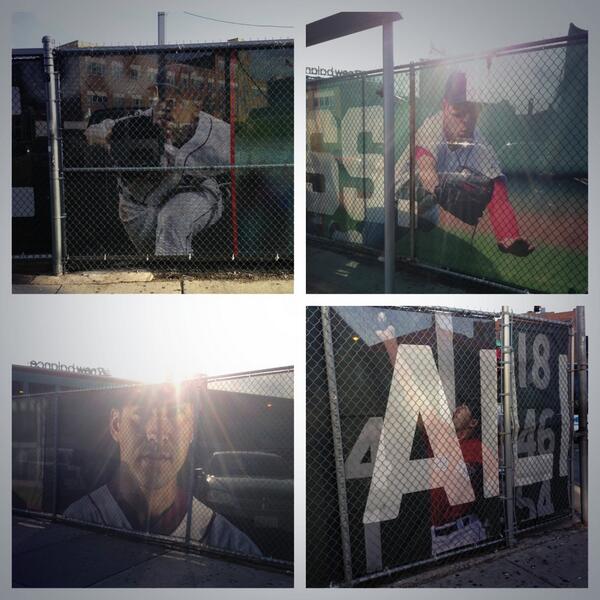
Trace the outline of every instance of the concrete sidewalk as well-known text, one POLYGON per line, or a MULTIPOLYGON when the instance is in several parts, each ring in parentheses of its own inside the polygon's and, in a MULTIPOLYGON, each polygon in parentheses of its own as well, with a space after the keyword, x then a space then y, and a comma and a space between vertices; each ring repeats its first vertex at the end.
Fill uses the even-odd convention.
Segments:
POLYGON ((186 276, 158 276, 146 271, 89 271, 77 273, 69 273, 61 276, 14 274, 12 290, 13 294, 196 294, 200 293, 211 294, 245 293, 252 294, 268 294, 293 293, 293 275, 272 276, 237 273, 213 275, 186 276))
POLYGON ((124 538, 116 534, 100 533, 68 525, 53 523, 47 520, 12 515, 12 586, 41 588, 60 587, 70 588, 95 587, 180 587, 233 588, 293 587, 293 575, 202 555, 167 548, 158 544, 124 538))
POLYGON ((557 528, 522 535, 515 548, 500 547, 496 550, 465 559, 456 559, 436 568, 430 568, 416 575, 399 577, 392 583, 382 584, 383 587, 423 588, 588 588, 588 535, 587 528, 580 524, 570 522, 557 528))

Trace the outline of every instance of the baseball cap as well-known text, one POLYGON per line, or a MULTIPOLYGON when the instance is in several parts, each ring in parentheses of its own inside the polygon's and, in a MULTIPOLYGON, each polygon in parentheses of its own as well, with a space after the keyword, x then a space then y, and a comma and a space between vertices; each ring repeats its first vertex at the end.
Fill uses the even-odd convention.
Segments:
POLYGON ((446 83, 444 94, 444 99, 451 104, 458 104, 468 102, 467 93, 467 83, 466 74, 461 71, 455 71, 450 74, 446 83))

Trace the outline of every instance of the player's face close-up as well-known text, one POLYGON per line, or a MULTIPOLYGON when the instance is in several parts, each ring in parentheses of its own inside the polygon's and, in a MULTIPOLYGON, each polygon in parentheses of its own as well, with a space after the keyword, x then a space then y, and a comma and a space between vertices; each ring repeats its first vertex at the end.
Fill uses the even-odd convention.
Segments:
POLYGON ((193 426, 192 407, 190 401, 181 401, 175 398, 166 400, 141 398, 132 402, 113 414, 112 433, 120 448, 120 460, 142 489, 159 489, 174 481, 186 458, 193 435, 193 426))
POLYGON ((450 104, 445 102, 443 108, 443 124, 446 141, 451 142, 456 142, 473 138, 475 126, 477 121, 478 113, 477 107, 473 104, 468 102, 457 104, 450 104))
POLYGON ((164 129, 166 140, 175 147, 179 148, 193 136, 198 122, 198 107, 191 101, 187 99, 173 98, 168 98, 157 101, 153 109, 153 121, 164 129))

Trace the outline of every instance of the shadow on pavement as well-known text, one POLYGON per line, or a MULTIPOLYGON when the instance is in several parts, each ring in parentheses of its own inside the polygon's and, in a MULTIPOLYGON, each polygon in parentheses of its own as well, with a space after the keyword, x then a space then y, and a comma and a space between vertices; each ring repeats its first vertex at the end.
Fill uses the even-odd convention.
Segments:
POLYGON ((38 588, 67 587, 233 587, 244 588, 267 587, 293 587, 293 575, 249 566, 215 558, 163 547, 159 544, 121 538, 117 535, 86 530, 73 526, 54 523, 45 520, 13 515, 12 537, 12 587, 34 587, 38 588))

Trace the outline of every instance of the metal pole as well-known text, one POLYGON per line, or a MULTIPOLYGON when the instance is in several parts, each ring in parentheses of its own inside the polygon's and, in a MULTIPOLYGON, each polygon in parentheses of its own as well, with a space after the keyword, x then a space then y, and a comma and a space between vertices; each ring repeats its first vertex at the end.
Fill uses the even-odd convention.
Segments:
POLYGON ((409 150, 410 154, 409 161, 409 205, 410 219, 409 244, 410 242, 409 256, 411 260, 415 260, 415 243, 417 222, 416 205, 416 182, 415 178, 416 168, 416 108, 415 103, 416 99, 415 84, 415 73, 414 64, 410 63, 409 80, 409 150))
POLYGON ((326 365, 332 429, 338 497, 344 573, 345 583, 350 584, 353 578, 352 572, 351 551, 347 497, 341 428, 335 369, 335 365, 329 307, 321 307, 324 350, 326 365))
POLYGON ((362 154, 361 158, 362 164, 363 186, 362 185, 363 199, 363 203, 366 215, 367 198, 366 185, 366 159, 365 161, 366 153, 366 117, 365 94, 365 76, 362 74, 361 81, 362 109, 362 154))
POLYGON ((588 523, 588 485, 589 481, 588 476, 588 380, 587 373, 588 369, 587 360, 586 335, 585 324, 585 308, 582 306, 576 306, 576 335, 577 369, 579 380, 579 440, 580 462, 581 484, 581 508, 582 522, 587 525, 588 523))
POLYGON ((568 369, 569 375, 569 405, 570 427, 570 440, 569 479, 569 500, 571 511, 571 517, 574 513, 574 489, 575 485, 574 472, 574 463, 575 451, 574 447, 575 441, 575 434, 573 430, 574 424, 574 393, 575 371, 575 333, 574 324, 572 321, 569 328, 569 365, 568 369))
POLYGON ((394 99, 393 47, 393 22, 383 23, 383 74, 384 130, 384 269, 385 275, 384 287, 385 293, 394 293, 395 257, 395 244, 396 210, 394 199, 394 163, 395 149, 394 145, 395 137, 394 99))
POLYGON ((59 438, 59 396, 55 393, 53 405, 53 457, 54 465, 53 472, 52 509, 52 516, 56 518, 57 512, 58 480, 59 475, 58 460, 59 438))
POLYGON ((43 36, 44 68, 46 79, 47 119, 50 179, 50 188, 52 231, 52 258, 54 275, 63 275, 62 211, 60 161, 59 154, 57 97, 56 88, 56 75, 53 52, 54 42, 49 36, 43 36))
POLYGON ((192 421, 193 435, 188 454, 189 473, 187 506, 186 519, 185 544, 188 545, 191 539, 191 533, 195 479, 195 466, 197 443, 200 407, 200 403, 206 398, 207 388, 207 382, 206 377, 202 377, 197 383, 194 390, 192 413, 193 414, 192 421))
POLYGON ((512 547, 515 543, 515 530, 514 517, 515 513, 514 490, 514 460, 512 434, 512 382, 513 354, 511 328, 511 318, 509 306, 502 306, 502 367, 503 395, 504 445, 505 501, 506 528, 505 532, 507 546, 512 547))
POLYGON ((165 12, 160 11, 162 12, 158 12, 158 45, 165 45, 165 12))
POLYGON ((231 195, 231 212, 232 234, 232 259, 237 258, 239 251, 238 217, 237 202, 237 177, 235 165, 236 159, 236 132, 235 128, 236 112, 236 84, 237 54, 237 50, 230 50, 228 67, 229 81, 229 112, 230 134, 230 154, 229 158, 231 167, 230 171, 231 185, 230 189, 231 195))

